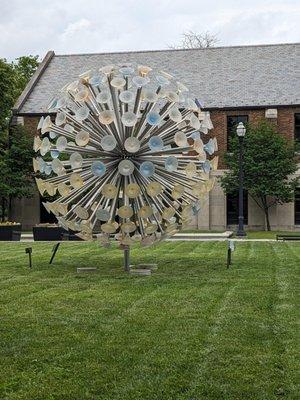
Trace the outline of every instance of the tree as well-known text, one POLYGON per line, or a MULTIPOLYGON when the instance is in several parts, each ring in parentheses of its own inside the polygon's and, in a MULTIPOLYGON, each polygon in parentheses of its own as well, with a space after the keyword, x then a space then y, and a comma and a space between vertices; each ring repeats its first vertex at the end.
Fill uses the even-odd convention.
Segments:
MULTIPOLYGON (((263 210, 265 217, 265 226, 267 230, 271 230, 269 216, 269 210, 272 206, 293 201, 295 188, 298 182, 298 178, 290 178, 297 170, 297 163, 295 157, 293 144, 278 133, 274 124, 264 121, 256 125, 248 125, 246 135, 244 139, 244 187, 259 207, 263 210)), ((239 156, 239 149, 238 138, 234 137, 230 142, 230 153, 225 154, 225 161, 229 169, 221 179, 221 185, 226 193, 231 193, 238 190, 239 156)))
POLYGON ((0 94, 1 92, 0 101, 0 154, 3 154, 4 149, 3 148, 7 139, 7 131, 12 108, 14 104, 16 97, 15 86, 16 88, 16 78, 14 70, 11 64, 7 63, 5 59, 0 59, 0 94))
POLYGON ((5 59, 0 59, 0 94, 1 92, 0 101, 0 138, 6 135, 7 133, 12 108, 15 102, 22 92, 38 66, 38 56, 33 56, 23 56, 10 63, 5 59))
POLYGON ((38 56, 24 56, 11 63, 4 59, 0 59, 0 161, 0 166, 1 170, 0 179, 0 199, 2 220, 7 214, 7 208, 11 202, 12 195, 16 197, 31 195, 30 185, 28 185, 27 173, 29 168, 31 168, 31 161, 29 161, 28 155, 31 151, 32 144, 28 133, 21 127, 17 127, 12 130, 10 140, 8 140, 9 122, 12 115, 12 107, 38 66, 38 56), (21 167, 21 172, 15 169, 21 167), (27 138, 23 138, 24 134, 27 138), (15 137, 19 135, 22 137, 15 137))
POLYGON ((17 125, 10 129, 10 145, 8 149, 7 148, 4 155, 0 160, 0 166, 3 168, 0 180, 0 190, 2 198, 2 219, 3 221, 6 214, 11 215, 11 202, 12 198, 30 197, 33 193, 33 175, 32 164, 31 164, 33 155, 32 144, 32 140, 29 132, 23 125, 17 125))
POLYGON ((14 70, 16 78, 16 92, 15 96, 18 97, 22 92, 32 76, 36 70, 39 64, 37 55, 35 56, 29 55, 31 56, 22 56, 16 59, 16 62, 12 62, 12 66, 14 70))
POLYGON ((182 34, 182 39, 180 44, 176 46, 170 46, 170 48, 175 49, 197 49, 213 47, 215 44, 219 42, 219 41, 216 35, 211 33, 207 31, 203 33, 197 33, 193 31, 187 31, 182 34))

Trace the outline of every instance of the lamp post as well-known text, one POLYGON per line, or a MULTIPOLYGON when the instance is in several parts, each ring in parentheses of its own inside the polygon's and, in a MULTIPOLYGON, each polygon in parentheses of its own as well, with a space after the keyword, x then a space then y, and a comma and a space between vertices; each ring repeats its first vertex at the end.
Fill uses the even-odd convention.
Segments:
POLYGON ((243 199, 243 182, 244 178, 243 165, 243 143, 244 137, 246 133, 246 129, 242 122, 240 122, 237 127, 236 131, 239 139, 239 204, 238 225, 237 236, 242 237, 246 236, 246 232, 244 230, 244 220, 243 199))

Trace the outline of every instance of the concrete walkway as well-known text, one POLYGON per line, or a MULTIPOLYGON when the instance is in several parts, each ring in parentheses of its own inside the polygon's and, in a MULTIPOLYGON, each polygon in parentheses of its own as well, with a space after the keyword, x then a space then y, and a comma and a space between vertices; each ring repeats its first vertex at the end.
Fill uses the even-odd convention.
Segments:
POLYGON ((227 231, 223 232, 219 232, 213 233, 206 232, 208 233, 189 233, 181 232, 177 233, 173 236, 166 240, 175 241, 192 241, 199 240, 201 241, 212 240, 216 241, 217 240, 219 241, 226 240, 232 236, 233 232, 231 231, 227 231))
MULTIPOLYGON (((236 242, 276 242, 276 239, 261 239, 235 238, 231 238, 233 231, 224 231, 226 232, 214 233, 188 233, 180 232, 171 237, 166 241, 221 241, 232 240, 236 242)), ((22 233, 21 238, 21 242, 33 242, 33 233, 22 233)), ((81 243, 79 242, 71 242, 74 243, 81 243)))
MULTIPOLYGON (((178 241, 182 241, 209 240, 226 240, 231 237, 233 232, 231 231, 224 231, 226 232, 214 233, 188 233, 180 232, 176 234, 172 237, 167 240, 178 241)), ((22 233, 21 238, 21 242, 33 242, 33 234, 31 233, 22 233)))

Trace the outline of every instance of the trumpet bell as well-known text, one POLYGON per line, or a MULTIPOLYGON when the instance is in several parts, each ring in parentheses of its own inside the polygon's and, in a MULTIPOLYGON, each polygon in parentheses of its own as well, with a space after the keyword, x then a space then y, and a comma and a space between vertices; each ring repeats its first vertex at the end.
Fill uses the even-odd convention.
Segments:
POLYGON ((169 114, 169 118, 174 122, 178 123, 182 121, 182 115, 178 108, 177 107, 173 107, 170 111, 169 114))
POLYGON ((175 134, 174 138, 175 144, 179 147, 187 147, 188 145, 188 143, 186 135, 184 132, 179 131, 175 134))
POLYGON ((83 159, 80 153, 76 152, 75 152, 71 154, 70 159, 70 164, 72 168, 73 169, 77 169, 82 167, 83 159))
POLYGON ((147 193, 150 197, 154 197, 160 194, 163 190, 162 185, 158 182, 151 182, 147 185, 146 189, 147 193))
POLYGON ((106 151, 110 151, 114 150, 117 144, 117 142, 114 136, 110 135, 107 135, 103 137, 100 142, 102 148, 106 151))
POLYGON ((178 166, 178 159, 174 156, 170 156, 166 158, 165 163, 165 167, 167 171, 172 172, 177 170, 178 166))
POLYGON ((105 124, 103 125, 108 125, 112 123, 113 122, 115 117, 115 113, 111 110, 104 110, 99 113, 99 119, 100 123, 105 124))
POLYGON ((75 113, 75 118, 80 122, 88 118, 90 111, 87 106, 83 106, 83 107, 78 108, 75 113))
POLYGON ((55 123, 58 127, 59 126, 63 125, 66 121, 66 114, 63 112, 59 112, 56 114, 55 123))
POLYGON ((87 220, 89 218, 89 214, 87 210, 83 207, 81 206, 76 206, 74 209, 74 213, 81 219, 83 220, 87 220))
POLYGON ((118 210, 118 215, 122 218, 128 218, 132 217, 133 213, 133 209, 129 206, 128 205, 125 205, 121 206, 118 210))
POLYGON ((138 216, 142 218, 149 218, 153 213, 152 207, 144 205, 146 206, 142 206, 138 211, 138 216))
POLYGON ((111 84, 114 88, 121 89, 125 86, 126 82, 126 80, 122 77, 116 77, 111 80, 111 84))
POLYGON ((150 161, 146 161, 142 163, 141 162, 140 169, 139 168, 140 172, 144 177, 150 177, 154 175, 155 169, 155 165, 150 161))
POLYGON ((140 147, 140 141, 135 137, 130 137, 125 140, 124 146, 127 152, 128 151, 130 153, 135 153, 139 151, 140 147))
POLYGON ((105 184, 102 189, 101 191, 102 195, 108 199, 114 199, 117 195, 118 191, 116 186, 112 184, 105 184))
POLYGON ((126 234, 128 234, 134 232, 136 230, 136 226, 134 222, 130 221, 131 222, 126 222, 121 225, 121 231, 126 234))
POLYGON ((57 140, 56 141, 56 147, 59 152, 63 152, 66 148, 68 144, 67 140, 65 136, 59 136, 57 140))
POLYGON ((128 104, 133 102, 135 98, 134 92, 127 90, 120 92, 119 98, 121 102, 128 104))
POLYGON ((94 162, 93 162, 91 167, 91 171, 94 176, 101 177, 105 174, 106 170, 106 167, 104 163, 100 161, 96 161, 94 162))
POLYGON ((77 145, 83 147, 87 145, 89 143, 90 137, 89 133, 84 131, 81 131, 77 133, 75 137, 75 141, 77 145))
POLYGON ((158 136, 152 136, 149 140, 148 144, 149 148, 153 151, 161 151, 163 149, 164 145, 163 140, 158 136))
POLYGON ((84 182, 81 176, 77 173, 72 173, 70 177, 70 182, 71 186, 75 189, 77 189, 81 188, 84 184, 84 182))
POLYGON ((159 113, 154 111, 152 111, 148 113, 146 119, 147 123, 152 126, 156 126, 160 124, 162 121, 162 119, 159 113))
POLYGON ((138 184, 134 183, 129 183, 125 188, 125 194, 130 198, 137 198, 139 196, 140 192, 140 188, 138 184))
POLYGON ((137 120, 137 115, 134 113, 130 111, 128 111, 123 114, 121 118, 123 125, 128 127, 132 127, 136 124, 137 120))
POLYGON ((95 214, 97 219, 101 221, 106 222, 110 219, 110 214, 108 210, 106 209, 98 209, 95 214))
POLYGON ((138 87, 142 87, 146 85, 150 82, 150 79, 147 77, 138 76, 134 76, 132 79, 133 84, 138 87))
POLYGON ((124 176, 128 176, 132 174, 135 168, 133 162, 127 159, 123 159, 118 165, 118 170, 120 174, 124 176))
POLYGON ((115 233, 117 229, 116 225, 114 223, 108 222, 101 225, 101 230, 105 233, 112 234, 110 233, 115 233))

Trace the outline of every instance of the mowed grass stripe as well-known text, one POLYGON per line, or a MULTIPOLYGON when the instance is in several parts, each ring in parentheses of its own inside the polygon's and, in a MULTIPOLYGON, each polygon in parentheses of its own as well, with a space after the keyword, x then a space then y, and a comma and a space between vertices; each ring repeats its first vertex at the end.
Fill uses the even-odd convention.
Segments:
POLYGON ((223 242, 167 242, 157 247, 131 250, 133 263, 158 261, 159 269, 150 277, 135 277, 124 274, 122 270, 122 253, 116 248, 102 250, 96 244, 78 243, 63 243, 53 266, 48 265, 52 245, 40 243, 34 244, 34 269, 29 271, 23 245, 13 245, 10 261, 0 266, 0 288, 1 292, 0 315, 1 354, 0 397, 6 400, 49 399, 106 399, 168 399, 274 399, 280 396, 296 400, 296 371, 290 371, 295 362, 296 333, 292 322, 283 329, 286 307, 296 317, 297 311, 295 300, 295 278, 299 275, 298 248, 276 243, 237 243, 233 258, 233 266, 227 271, 226 260, 227 243, 223 242), (99 272, 93 275, 76 275, 76 266, 98 266, 99 272), (286 377, 281 377, 280 367, 286 377))

